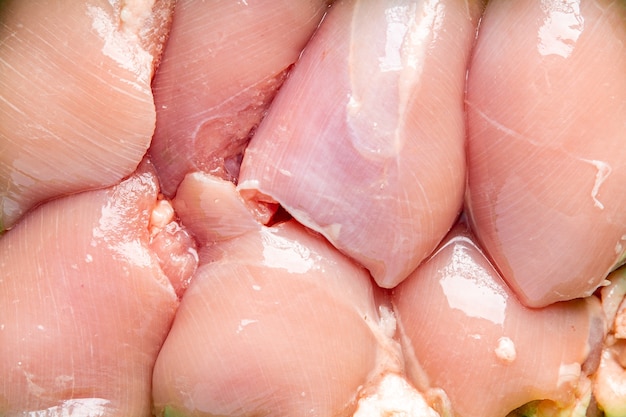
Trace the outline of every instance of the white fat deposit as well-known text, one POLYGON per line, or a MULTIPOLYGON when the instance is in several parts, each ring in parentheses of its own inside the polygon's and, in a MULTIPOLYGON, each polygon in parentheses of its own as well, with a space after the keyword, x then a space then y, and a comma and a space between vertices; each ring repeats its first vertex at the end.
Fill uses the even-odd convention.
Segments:
POLYGON ((136 34, 140 32, 145 24, 145 23, 150 16, 154 7, 155 0, 126 0, 120 2, 121 9, 120 12, 120 19, 123 24, 125 29, 132 33, 136 34))
POLYGON ((170 202, 166 200, 159 200, 156 204, 154 208, 151 213, 150 222, 150 226, 160 229, 164 228, 164 227, 174 219, 174 210, 170 202))
POLYGON ((389 338, 393 338, 396 332, 397 326, 396 318, 392 310, 385 306, 379 306, 380 322, 380 326, 385 336, 389 338))
POLYGON ((581 158, 581 160, 592 165, 596 168, 595 181, 591 192, 591 196, 594 202, 594 206, 602 210, 604 209, 604 205, 600 201, 598 198, 600 187, 609 176, 611 174, 612 170, 611 166, 607 163, 603 161, 595 160, 590 160, 581 158))
POLYGON ((516 352, 515 345, 511 339, 507 337, 500 337, 496 346, 495 351, 496 356, 502 361, 506 363, 511 363, 515 361, 516 357, 516 352))
POLYGON ((31 417, 43 417, 47 416, 70 417, 86 416, 93 417, 99 417, 104 416, 111 412, 111 405, 109 400, 98 398, 82 398, 63 401, 60 405, 54 406, 46 409, 27 412, 24 416, 31 417))
POLYGON ((113 18, 108 11, 103 8, 87 5, 87 15, 92 18, 92 27, 103 41, 102 53, 113 60, 122 68, 130 72, 136 76, 137 80, 126 80, 127 83, 139 91, 143 91, 147 88, 149 88, 152 71, 153 58, 151 54, 142 47, 135 32, 138 28, 133 27, 138 23, 132 22, 130 9, 124 12, 126 20, 123 27, 128 29, 120 31, 117 23, 113 18))
POLYGON ((381 381, 373 394, 363 398, 359 401, 357 410, 353 417, 379 417, 383 416, 394 417, 439 417, 438 413, 428 405, 420 393, 416 390, 402 377, 396 374, 387 374, 381 381))
POLYGON ((557 384, 560 388, 563 384, 570 386, 576 386, 580 378, 581 374, 581 365, 577 363, 573 363, 569 364, 561 364, 559 368, 559 375, 558 379, 557 384))

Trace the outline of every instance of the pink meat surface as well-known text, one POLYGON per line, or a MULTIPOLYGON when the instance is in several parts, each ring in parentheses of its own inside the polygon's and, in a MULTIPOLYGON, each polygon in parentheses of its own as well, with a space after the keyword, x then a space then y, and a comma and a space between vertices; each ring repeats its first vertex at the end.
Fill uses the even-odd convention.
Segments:
POLYGON ((137 173, 113 188, 79 194, 47 203, 29 214, 0 240, 0 376, 0 415, 19 415, 23 412, 36 412, 40 415, 82 415, 113 416, 149 416, 151 412, 151 374, 156 356, 164 340, 178 305, 178 300, 168 277, 162 272, 157 254, 150 248, 150 213, 156 205, 158 189, 155 174, 144 164, 137 173))
POLYGON ((333 245, 367 267, 380 286, 393 287, 408 275, 436 246, 450 228, 461 209, 465 180, 463 99, 466 64, 480 10, 477 3, 470 2, 467 9, 453 1, 431 2, 338 1, 333 6, 291 74, 245 152, 239 186, 251 198, 263 203, 277 201, 301 223, 323 234, 333 245))
MULTIPOLYGON (((242 234, 238 231, 229 239, 219 239, 201 251, 201 266, 182 301, 172 328, 156 363, 154 375, 154 396, 157 413, 166 411, 175 415, 193 416, 278 415, 352 416, 359 390, 369 382, 376 380, 385 369, 399 369, 387 356, 390 342, 380 326, 373 285, 367 272, 332 248, 323 238, 291 220, 271 227, 258 225, 242 234)), ((213 221, 214 195, 229 207, 243 202, 229 182, 204 176, 202 197, 207 203, 205 228, 224 228, 224 224, 247 224, 238 210, 224 212, 219 223, 213 221), (222 192, 220 183, 231 186, 230 192, 222 192)))
POLYGON ((626 23, 626 10, 620 2, 601 0, 575 2, 501 1, 490 2, 481 24, 477 43, 469 69, 467 101, 469 182, 468 207, 477 236, 503 276, 526 305, 540 307, 558 301, 591 295, 625 252, 626 245, 626 148, 624 140, 626 113, 626 23))
POLYGON ((208 245, 239 236, 251 231, 259 230, 262 225, 253 218, 251 210, 236 190, 233 183, 202 172, 195 172, 187 175, 178 188, 176 197, 173 201, 174 208, 184 223, 201 245, 208 245))
POLYGON ((0 175, 0 231, 11 227, 30 208, 51 198, 84 190, 113 185, 132 173, 137 167, 148 148, 155 125, 155 111, 150 83, 169 25, 172 1, 168 0, 124 2, 97 0, 74 2, 51 0, 39 2, 21 1, 4 2, 0 8, 0 175))
POLYGON ((544 399, 555 401, 560 406, 566 406, 575 402, 580 378, 590 371, 584 364, 592 352, 598 355, 604 332, 604 323, 599 301, 595 298, 560 303, 538 310, 529 309, 521 304, 480 250, 465 225, 461 224, 454 229, 434 255, 393 291, 393 299, 404 344, 404 355, 408 362, 409 376, 417 387, 425 391, 438 388, 444 390, 457 417, 502 417, 512 410, 530 401, 544 399))
POLYGON ((157 125, 150 153, 158 172, 165 193, 172 197, 186 173, 196 170, 209 172, 224 178, 235 180, 238 175, 241 153, 284 79, 288 68, 293 64, 321 19, 327 7, 326 0, 293 1, 289 0, 207 1, 182 0, 177 2, 173 24, 167 48, 153 84, 157 111, 157 125))
POLYGON ((478 30, 483 4, 478 0, 0 1, 0 416, 378 416, 498 417, 531 400, 542 399, 546 416, 593 398, 612 417, 624 415, 626 392, 626 279, 614 272, 600 297, 552 302, 590 294, 624 253, 626 8, 608 0, 490 1, 478 30), (150 79, 163 46, 168 45, 155 79, 156 133, 147 157, 140 163, 155 125, 150 79), (454 225, 465 201, 470 223, 454 225))

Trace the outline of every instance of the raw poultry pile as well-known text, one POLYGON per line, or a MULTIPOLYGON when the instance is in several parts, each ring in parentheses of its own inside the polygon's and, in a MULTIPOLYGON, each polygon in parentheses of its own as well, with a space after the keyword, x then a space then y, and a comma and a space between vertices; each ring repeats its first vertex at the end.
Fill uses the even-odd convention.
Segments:
POLYGON ((626 168, 626 3, 618 0, 467 0, 239 0, 217 1, 183 0, 0 0, 0 416, 178 417, 259 416, 571 417, 626 417, 626 300, 626 168))

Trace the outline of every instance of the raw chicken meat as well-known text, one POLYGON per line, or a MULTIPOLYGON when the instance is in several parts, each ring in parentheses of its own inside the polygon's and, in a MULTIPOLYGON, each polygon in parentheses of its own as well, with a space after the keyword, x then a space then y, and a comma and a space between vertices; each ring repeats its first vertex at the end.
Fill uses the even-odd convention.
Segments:
MULTIPOLYGON (((374 287, 366 271, 336 251, 321 237, 291 220, 268 227, 258 225, 243 233, 237 229, 229 240, 220 232, 221 239, 200 250, 202 264, 185 294, 171 330, 157 360, 154 375, 154 397, 157 415, 211 416, 270 415, 352 416, 358 393, 365 386, 378 380, 384 372, 398 372, 400 368, 397 343, 392 341, 381 324, 374 287)), ((194 189, 205 188, 199 197, 204 203, 207 231, 216 226, 221 231, 229 224, 247 224, 242 210, 218 211, 223 216, 217 221, 211 209, 217 205, 245 208, 244 203, 231 183, 203 174, 194 174, 194 189), (224 183, 231 188, 225 192, 222 187, 224 183)), ((200 211, 193 211, 195 224, 199 225, 200 211)))
POLYGON ((436 246, 452 225, 461 209, 465 178, 463 95, 467 61, 480 11, 479 3, 470 1, 462 8, 454 1, 339 1, 335 3, 293 70, 245 152, 239 186, 246 196, 262 204, 278 202, 301 223, 323 234, 333 245, 366 267, 381 287, 393 287, 405 278, 436 246))
POLYGON ((466 225, 462 223, 454 228, 434 255, 393 291, 393 302, 404 347, 403 351, 411 381, 423 392, 445 391, 443 404, 449 401, 455 417, 502 417, 512 410, 530 401, 548 399, 563 408, 577 401, 587 384, 583 381, 597 366, 604 330, 603 313, 596 297, 556 304, 539 310, 533 310, 521 305, 478 247, 466 225))
MULTIPOLYGON (((151 246, 151 237, 165 232, 156 229, 159 225, 150 223, 152 210, 158 209, 156 176, 145 163, 137 173, 113 188, 88 192, 52 201, 32 211, 13 229, 0 239, 0 414, 6 416, 72 416, 151 416, 151 370, 178 306, 178 300, 171 282, 161 269, 159 258, 151 246)), ((183 270, 193 271, 193 266, 178 264, 183 270)), ((194 263, 194 256, 188 256, 186 262, 194 263)), ((169 254, 157 254, 164 260, 169 254)))
POLYGON ((626 148, 624 140, 626 113, 626 10, 621 2, 605 0, 543 2, 532 0, 509 1, 493 0, 488 6, 481 24, 477 43, 469 69, 467 101, 468 125, 468 207, 473 227, 481 243, 503 276, 525 305, 536 307, 545 306, 557 301, 587 296, 595 290, 626 253, 626 148))
POLYGON ((150 83, 155 65, 159 58, 171 16, 172 0, 139 0, 132 2, 97 0, 75 1, 3 1, 0 11, 0 232, 13 226, 26 211, 44 201, 65 194, 113 185, 134 172, 148 148, 155 125, 155 112, 150 83))
MULTIPOLYGON (((520 195, 541 189, 532 203, 544 201, 548 208, 512 228, 520 238, 555 210, 597 210, 621 228, 625 219, 615 205, 623 188, 623 149, 614 141, 624 113, 624 8, 606 0, 491 2, 476 40, 474 36, 483 5, 478 1, 410 0, 337 1, 290 74, 290 68, 327 8, 324 1, 178 1, 168 50, 154 85, 158 105, 156 135, 149 155, 159 166, 158 174, 148 160, 118 186, 61 198, 36 207, 0 239, 0 416, 243 416, 338 416, 501 417, 527 402, 508 416, 592 416, 596 403, 610 417, 621 416, 625 411, 626 285, 616 272, 598 295, 536 309, 525 307, 494 266, 480 248, 491 232, 506 233, 508 210, 529 206, 503 205, 490 186, 511 179, 520 195), (467 109, 470 115, 470 224, 482 235, 479 243, 463 222, 437 247, 460 213, 465 184, 464 78, 474 41, 467 109), (547 130, 565 141, 556 147, 516 154, 521 128, 547 130), (521 184, 506 173, 538 155, 566 160, 563 170, 572 183, 550 185, 561 173, 539 158, 521 184), (591 119, 606 137, 598 148, 579 127, 591 119), (519 51, 532 58, 538 35, 553 42, 538 46, 554 53, 519 62, 519 51), (245 157, 239 189, 235 187, 242 149, 254 133, 253 143, 245 157), (589 112, 564 114, 589 93, 589 112), (574 74, 558 60, 570 60, 584 83, 568 85, 574 74), (288 80, 254 134, 285 76, 288 80), (586 189, 586 198, 579 201, 567 194, 586 189), (368 269, 383 287, 399 286, 389 292, 373 284, 368 269), (511 141, 510 153, 489 154, 511 141), (594 90, 589 70, 601 74, 594 90), (170 200, 159 193, 158 175, 170 200), (497 132, 506 138, 488 143, 497 132), (570 57, 554 56, 571 48, 570 57)), ((116 182, 136 167, 155 122, 148 83, 165 37, 172 5, 169 1, 82 1, 74 9, 58 2, 4 2, 0 8, 0 134, 48 131, 58 135, 59 150, 43 140, 19 143, 0 135, 0 175, 23 184, 23 168, 8 150, 24 149, 40 159, 23 162, 43 175, 28 186, 49 191, 44 200, 75 191, 56 176, 83 181, 84 167, 70 158, 90 160, 90 188, 116 170, 116 182), (27 89, 19 63, 27 62, 40 96, 27 89), (58 72, 70 57, 81 67, 58 72)), ((599 254, 563 244, 589 225, 566 222, 557 240, 540 250, 569 272, 599 254)), ((607 236, 599 227, 599 236, 584 237, 608 252, 605 269, 617 264, 624 234, 607 236)), ((519 265, 534 263, 535 239, 523 239, 505 259, 519 265)), ((561 269, 539 270, 542 285, 561 269)), ((4 212, 13 203, 0 188, 4 212)), ((591 279, 583 294, 589 294, 599 283, 591 279)), ((543 225, 541 238, 552 233, 543 225)))
POLYGON ((178 188, 176 196, 172 203, 178 215, 183 220, 186 227, 193 235, 200 245, 208 245, 239 236, 251 231, 257 231, 261 229, 261 224, 255 220, 250 209, 235 189, 234 184, 211 175, 199 172, 195 172, 187 175, 178 188))
POLYGON ((176 6, 171 34, 153 85, 157 110, 157 123, 150 154, 157 169, 164 193, 171 197, 187 172, 198 170, 208 172, 233 180, 237 179, 241 155, 250 137, 285 78, 287 70, 295 61, 321 19, 327 7, 326 0, 288 0, 208 1, 180 0, 176 6))

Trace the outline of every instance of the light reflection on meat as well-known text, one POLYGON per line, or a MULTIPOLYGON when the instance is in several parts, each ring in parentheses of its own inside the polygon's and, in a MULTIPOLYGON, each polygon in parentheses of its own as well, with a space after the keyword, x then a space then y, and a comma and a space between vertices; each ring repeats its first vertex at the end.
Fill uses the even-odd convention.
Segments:
POLYGON ((61 0, 0 2, 0 416, 376 416, 397 415, 470 417, 621 416, 626 412, 626 287, 622 265, 626 252, 626 148, 623 144, 626 98, 626 10, 620 2, 608 0, 537 1, 371 0, 304 1, 78 0, 72 8, 61 0))

